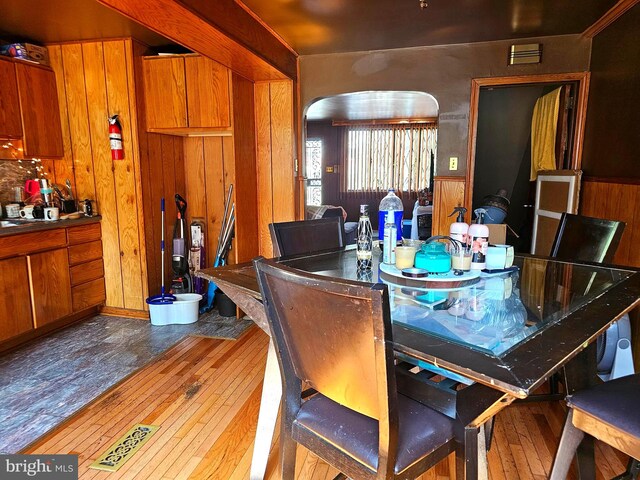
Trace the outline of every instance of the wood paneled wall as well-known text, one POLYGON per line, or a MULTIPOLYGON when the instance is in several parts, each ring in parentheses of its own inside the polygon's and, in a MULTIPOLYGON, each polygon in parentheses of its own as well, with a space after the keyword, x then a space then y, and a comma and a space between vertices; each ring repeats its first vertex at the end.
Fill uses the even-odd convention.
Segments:
POLYGON ((97 212, 102 215, 102 236, 107 296, 106 303, 107 307, 141 310, 145 308, 144 299, 147 295, 144 231, 144 221, 141 208, 142 200, 136 102, 133 62, 133 44, 130 39, 74 43, 50 46, 49 50, 56 77, 60 103, 65 155, 63 159, 53 161, 53 172, 58 184, 68 178, 74 181, 77 199, 94 199, 97 212), (118 113, 123 130, 125 160, 111 161, 107 116, 118 113))
POLYGON ((443 176, 434 178, 433 204, 432 235, 448 235, 449 231, 450 225, 454 220, 448 216, 456 206, 461 206, 464 204, 465 182, 465 177, 446 177, 443 176))
POLYGON ((640 216, 640 182, 618 183, 614 180, 597 179, 585 177, 582 184, 580 207, 579 210, 582 215, 613 220, 625 221, 626 226, 618 249, 613 263, 627 266, 640 267, 640 216))
POLYGON ((273 81, 255 83, 255 99, 257 150, 257 162, 259 253, 269 259, 274 253, 268 225, 275 222, 295 221, 294 186, 295 174, 294 139, 293 82, 289 81, 273 81))

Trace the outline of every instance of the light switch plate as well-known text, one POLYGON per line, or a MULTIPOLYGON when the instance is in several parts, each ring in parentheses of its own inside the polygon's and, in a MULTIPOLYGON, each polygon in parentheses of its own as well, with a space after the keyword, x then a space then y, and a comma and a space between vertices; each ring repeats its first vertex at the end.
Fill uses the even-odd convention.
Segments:
POLYGON ((457 170, 458 166, 458 157, 450 157, 449 160, 449 170, 457 170))

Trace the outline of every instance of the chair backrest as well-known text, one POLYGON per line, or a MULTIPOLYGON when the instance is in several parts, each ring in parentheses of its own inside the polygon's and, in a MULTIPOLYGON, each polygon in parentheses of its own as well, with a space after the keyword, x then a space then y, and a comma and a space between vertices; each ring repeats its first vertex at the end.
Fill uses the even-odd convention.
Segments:
POLYGON ((287 395, 294 393, 288 390, 303 381, 325 396, 346 407, 375 419, 389 421, 389 409, 393 414, 397 400, 389 306, 387 286, 378 284, 374 285, 338 280, 311 274, 280 265, 272 261, 258 258, 254 262, 272 336, 277 348, 287 395))
POLYGON ((335 251, 344 249, 345 243, 344 222, 342 216, 310 220, 275 223, 269 225, 274 251, 274 257, 286 257, 307 254, 335 251))
POLYGON ((561 260, 603 263, 611 263, 618 247, 625 226, 624 222, 600 219, 578 215, 563 213, 560 221, 552 247, 550 256, 561 260))

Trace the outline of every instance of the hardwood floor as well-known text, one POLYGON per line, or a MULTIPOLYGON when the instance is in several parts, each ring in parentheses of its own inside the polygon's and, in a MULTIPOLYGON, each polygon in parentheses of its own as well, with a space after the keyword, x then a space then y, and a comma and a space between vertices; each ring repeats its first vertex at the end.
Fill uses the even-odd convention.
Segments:
MULTIPOLYGON (((29 447, 24 453, 72 453, 79 454, 80 479, 199 479, 240 480, 248 479, 265 363, 268 339, 262 331, 254 326, 236 341, 189 337, 164 354, 161 358, 100 397, 62 425, 29 447), (153 424, 162 427, 117 473, 109 473, 87 468, 90 464, 135 423, 153 424)), ((514 404, 497 416, 494 442, 489 454, 489 471, 491 480, 545 479, 548 474, 564 418, 563 408, 558 404, 514 404)), ((338 472, 303 448, 298 448, 297 480, 331 480, 338 472)), ((611 478, 625 470, 625 456, 598 441, 596 449, 597 479, 611 478)), ((422 476, 419 480, 442 480, 450 478, 449 473, 454 461, 450 457, 422 476)), ((267 479, 279 480, 277 438, 273 445, 267 469, 267 479)), ((576 478, 575 469, 571 470, 569 478, 576 478)))

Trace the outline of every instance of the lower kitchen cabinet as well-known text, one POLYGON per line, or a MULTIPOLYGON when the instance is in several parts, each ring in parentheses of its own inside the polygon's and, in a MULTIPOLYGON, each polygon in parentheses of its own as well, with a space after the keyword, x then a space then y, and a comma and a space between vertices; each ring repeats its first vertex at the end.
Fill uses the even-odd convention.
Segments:
POLYGON ((40 327, 72 313, 71 286, 67 248, 62 248, 28 256, 32 301, 33 306, 34 324, 36 328, 40 327))
POLYGON ((29 331, 33 329, 31 306, 29 300, 29 282, 27 265, 27 261, 25 257, 16 257, 0 261, 0 291, 4 292, 3 299, 0 303, 0 341, 6 340, 18 335, 29 331))

